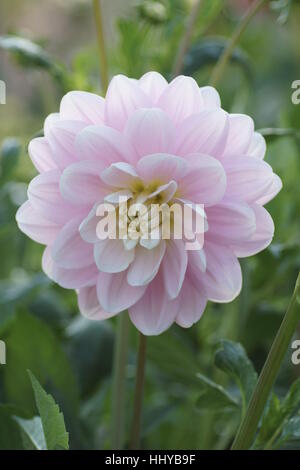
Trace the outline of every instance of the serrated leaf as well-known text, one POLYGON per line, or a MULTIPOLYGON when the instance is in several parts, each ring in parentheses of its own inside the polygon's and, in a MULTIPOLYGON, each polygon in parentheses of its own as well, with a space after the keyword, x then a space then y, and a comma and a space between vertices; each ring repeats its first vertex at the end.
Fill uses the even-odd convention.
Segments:
POLYGON ((257 381, 257 374, 242 345, 228 340, 222 340, 222 347, 215 353, 215 365, 220 369, 233 378, 239 387, 243 400, 244 410, 249 401, 257 381))
POLYGON ((27 450, 46 450, 47 448, 41 418, 37 416, 29 420, 24 419, 14 415, 14 419, 18 424, 22 431, 22 437, 24 448, 27 450))
POLYGON ((197 401, 197 408, 201 410, 209 410, 214 411, 219 410, 223 410, 227 408, 234 408, 239 406, 239 405, 235 398, 222 387, 218 384, 212 381, 208 378, 202 374, 198 373, 197 376, 201 383, 203 388, 197 401))
POLYGON ((58 406, 51 395, 46 393, 33 374, 29 370, 28 372, 30 377, 35 398, 36 405, 40 415, 47 450, 54 450, 58 448, 68 450, 69 446, 69 436, 66 430, 63 414, 60 411, 58 406))

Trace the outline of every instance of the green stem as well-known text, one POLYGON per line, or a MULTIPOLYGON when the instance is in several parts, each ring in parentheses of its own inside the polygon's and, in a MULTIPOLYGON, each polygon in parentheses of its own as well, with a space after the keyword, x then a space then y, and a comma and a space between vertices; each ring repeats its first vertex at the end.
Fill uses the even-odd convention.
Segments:
POLYGON ((201 0, 196 0, 193 5, 190 13, 188 17, 185 32, 182 38, 173 68, 172 74, 173 78, 180 74, 182 70, 184 62, 184 58, 187 51, 189 47, 192 37, 192 35, 200 9, 201 5, 201 0))
POLYGON ((147 338, 140 332, 139 339, 139 346, 137 366, 136 385, 135 391, 134 408, 132 427, 131 435, 130 448, 135 450, 139 449, 140 443, 141 420, 142 414, 143 395, 145 370, 146 354, 147 338))
POLYGON ((219 81, 222 76, 228 62, 232 54, 242 35, 246 29, 251 20, 267 0, 256 0, 250 7, 246 14, 244 18, 239 24, 228 43, 223 53, 214 68, 211 77, 210 84, 215 87, 219 81))
POLYGON ((248 407, 246 414, 241 424, 232 446, 232 450, 241 450, 250 449, 261 417, 270 392, 277 376, 281 365, 298 323, 300 319, 300 272, 296 282, 295 289, 288 308, 271 348, 250 401, 248 407))
POLYGON ((116 339, 114 357, 114 373, 113 382, 112 405, 112 448, 115 450, 122 450, 124 442, 125 415, 124 411, 125 405, 126 379, 126 369, 128 352, 129 318, 127 312, 123 312, 118 319, 117 335, 116 339))
POLYGON ((105 95, 108 85, 108 70, 106 52, 105 48, 105 44, 103 30, 103 26, 101 6, 101 0, 93 0, 93 5, 94 15, 97 33, 98 47, 99 58, 100 70, 101 81, 102 91, 105 95))

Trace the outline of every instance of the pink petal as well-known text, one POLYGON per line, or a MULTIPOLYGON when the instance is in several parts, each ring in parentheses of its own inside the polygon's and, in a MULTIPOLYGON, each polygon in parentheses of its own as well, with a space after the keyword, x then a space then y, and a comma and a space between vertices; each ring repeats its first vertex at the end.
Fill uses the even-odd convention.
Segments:
POLYGON ((214 158, 207 155, 194 154, 189 156, 189 161, 194 162, 189 166, 189 170, 180 182, 179 190, 183 197, 196 203, 210 205, 215 204, 223 198, 226 188, 226 174, 223 167, 219 161, 214 158))
POLYGON ((156 104, 160 97, 162 93, 167 87, 168 83, 164 77, 160 74, 156 72, 148 72, 141 77, 139 81, 140 88, 146 93, 153 103, 156 104))
POLYGON ((208 230, 207 217, 201 204, 195 204, 191 201, 179 198, 175 198, 170 208, 170 212, 173 211, 174 215, 172 219, 172 238, 177 239, 183 239, 185 243, 185 247, 187 251, 194 250, 199 250, 203 247, 204 239, 204 233, 208 230), (177 212, 178 208, 181 212, 177 212))
POLYGON ((109 274, 101 272, 99 274, 97 284, 97 291, 100 304, 105 311, 112 314, 116 314, 125 310, 137 302, 144 294, 146 287, 144 286, 134 287, 129 285, 127 281, 127 271, 120 272, 122 273, 109 274))
POLYGON ((227 143, 223 154, 223 158, 238 155, 242 155, 246 154, 250 146, 253 137, 254 129, 254 125, 253 121, 249 116, 241 114, 229 114, 229 127, 227 143))
POLYGON ((196 286, 202 282, 203 274, 206 271, 207 263, 206 257, 204 249, 200 249, 202 250, 192 250, 188 252, 188 269, 191 280, 194 281, 195 285, 196 286))
POLYGON ((279 176, 275 174, 273 174, 272 184, 271 185, 265 193, 255 201, 257 204, 264 205, 268 203, 270 201, 279 193, 282 188, 282 182, 279 176))
POLYGON ((53 125, 60 121, 60 114, 58 113, 50 113, 46 118, 44 122, 44 134, 46 138, 48 138, 49 132, 53 125))
POLYGON ((95 243, 99 241, 99 239, 97 235, 97 225, 100 219, 99 218, 96 214, 97 208, 99 204, 97 202, 92 209, 86 217, 84 218, 79 227, 79 230, 81 238, 88 243, 95 243))
POLYGON ((119 163, 114 163, 109 167, 102 171, 101 176, 102 181, 108 185, 117 188, 126 188, 130 187, 135 184, 139 183, 140 180, 134 168, 129 164, 125 162, 117 162, 119 163))
POLYGON ((260 133, 256 132, 254 132, 254 133, 251 140, 250 146, 247 152, 247 155, 257 158, 262 159, 264 158, 266 151, 266 142, 264 138, 260 133))
POLYGON ((83 122, 74 120, 72 121, 58 121, 51 125, 47 134, 47 139, 49 143, 54 160, 58 167, 62 169, 71 164, 78 161, 78 156, 75 149, 75 140, 78 133, 87 125, 83 122))
POLYGON ((256 222, 256 231, 249 240, 238 242, 240 241, 236 241, 232 246, 236 256, 241 257, 251 256, 263 250, 271 243, 274 233, 274 224, 272 219, 269 213, 264 208, 257 204, 253 204, 251 207, 255 214, 256 222))
POLYGON ((134 112, 129 119, 125 128, 125 134, 132 143, 140 157, 151 154, 160 153, 166 153, 170 150, 175 137, 175 128, 170 118, 162 110, 155 108, 151 108, 149 109, 140 109, 134 112))
POLYGON ((76 140, 76 149, 80 160, 93 160, 97 162, 101 165, 103 170, 111 164, 116 162, 125 161, 130 162, 136 160, 136 154, 134 149, 125 137, 120 133, 114 129, 104 126, 89 126, 79 134, 76 140))
POLYGON ((160 334, 171 326, 173 322, 174 322, 178 312, 178 306, 176 300, 169 300, 166 294, 163 281, 160 276, 157 276, 148 287, 143 297, 129 309, 129 313, 131 320, 139 331, 146 335, 156 335, 160 334))
POLYGON ((57 169, 57 166, 53 159, 50 147, 47 141, 44 137, 39 138, 35 138, 29 143, 28 152, 30 157, 33 163, 37 170, 41 173, 52 170, 53 169, 57 169))
POLYGON ((207 301, 204 290, 200 285, 197 289, 187 276, 183 284, 182 288, 177 299, 178 305, 178 313, 176 317, 176 323, 184 328, 188 328, 199 321, 205 309, 207 301))
POLYGON ((265 161, 250 157, 243 156, 234 158, 227 161, 225 166, 227 177, 227 189, 226 196, 232 199, 234 198, 248 202, 254 202, 269 192, 270 189, 273 182, 273 175, 272 168, 265 161))
POLYGON ((166 246, 165 242, 162 240, 157 247, 150 249, 145 248, 140 245, 136 247, 135 252, 134 259, 132 263, 129 268, 127 278, 128 283, 133 286, 142 286, 148 284, 156 275, 158 271, 165 252, 166 246))
POLYGON ((144 107, 151 107, 151 100, 141 89, 137 83, 122 75, 116 75, 111 81, 108 88, 105 101, 105 121, 107 125, 119 130, 123 130, 130 115, 137 109, 144 107))
POLYGON ((66 120, 77 120, 82 121, 88 124, 104 124, 104 104, 105 100, 101 97, 95 94, 87 92, 81 91, 71 91, 65 95, 62 99, 60 107, 60 115, 61 119, 66 120))
POLYGON ((204 246, 207 260, 207 266, 205 274, 204 272, 202 282, 208 299, 217 302, 230 302, 239 295, 242 285, 242 275, 240 265, 233 251, 227 247, 206 241, 204 246))
POLYGON ((161 197, 160 198, 160 203, 166 203, 170 201, 172 199, 176 192, 178 187, 176 182, 172 180, 170 182, 164 185, 159 186, 156 190, 148 195, 146 199, 147 200, 154 198, 157 196, 161 197))
POLYGON ((59 187, 60 175, 59 170, 52 170, 46 173, 42 173, 34 178, 30 183, 28 189, 28 198, 35 210, 41 214, 44 218, 53 222, 59 225, 63 224, 78 213, 78 210, 68 202, 62 198, 59 187))
POLYGON ((183 177, 187 170, 187 164, 182 158, 167 154, 154 154, 143 157, 138 163, 137 168, 138 172, 141 177, 145 182, 157 181, 165 182, 167 183, 171 180, 179 181, 183 177))
POLYGON ((207 209, 206 213, 207 213, 209 228, 208 235, 209 239, 219 243, 223 243, 227 244, 231 242, 249 239, 254 234, 256 229, 255 214, 248 204, 237 201, 231 200, 229 201, 224 201, 214 206, 207 209))
POLYGON ((76 269, 65 269, 58 266, 53 260, 51 256, 51 248, 47 247, 44 252, 42 260, 42 267, 46 275, 51 279, 62 287, 68 289, 79 289, 88 286, 94 285, 96 282, 98 274, 98 271, 95 264, 88 266, 84 268, 76 269))
POLYGON ((83 268, 94 263, 93 252, 93 247, 82 239, 79 232, 79 226, 82 220, 82 217, 76 217, 68 222, 61 230, 54 243, 51 252, 54 262, 59 266, 66 269, 76 269, 83 268))
POLYGON ((86 287, 79 290, 78 297, 78 304, 81 314, 86 317, 90 320, 102 320, 107 319, 112 317, 113 315, 106 312, 102 309, 99 303, 96 286, 89 286, 91 287, 86 287))
POLYGON ((184 279, 186 271, 188 258, 187 254, 183 240, 175 240, 169 239, 166 245, 166 252, 162 264, 162 272, 164 280, 165 286, 168 296, 172 299, 177 297, 181 289, 184 279))
POLYGON ((22 205, 18 210, 16 214, 16 219, 19 229, 32 239, 37 242, 45 245, 53 243, 58 234, 60 230, 60 226, 43 218, 32 206, 32 205, 29 201, 25 201, 22 205))
POLYGON ((100 177, 102 167, 103 166, 94 161, 81 161, 67 167, 62 174, 60 181, 60 190, 63 198, 74 204, 85 205, 93 204, 96 201, 102 200, 109 192, 107 188, 103 183, 100 177))
POLYGON ((104 201, 113 204, 118 204, 122 201, 123 202, 127 201, 133 197, 133 193, 129 190, 124 189, 117 191, 116 191, 105 196, 104 201))
POLYGON ((216 89, 210 86, 205 86, 200 88, 200 90, 203 100, 204 104, 204 108, 211 109, 217 109, 221 107, 221 102, 220 97, 216 89))
POLYGON ((167 113, 171 117, 175 124, 181 123, 186 118, 192 114, 194 114, 200 110, 203 106, 203 100, 198 86, 196 82, 193 78, 184 76, 178 76, 173 80, 163 92, 158 101, 158 107, 167 113))
POLYGON ((226 142, 228 133, 228 114, 220 108, 216 110, 205 110, 200 113, 189 116, 181 125, 173 147, 175 154, 183 156, 194 153, 217 155, 222 151, 226 142))
POLYGON ((123 241, 119 239, 110 239, 108 238, 104 240, 99 240, 94 246, 94 258, 97 266, 100 271, 107 273, 117 273, 126 270, 134 258, 134 250, 126 250, 124 247, 123 241))

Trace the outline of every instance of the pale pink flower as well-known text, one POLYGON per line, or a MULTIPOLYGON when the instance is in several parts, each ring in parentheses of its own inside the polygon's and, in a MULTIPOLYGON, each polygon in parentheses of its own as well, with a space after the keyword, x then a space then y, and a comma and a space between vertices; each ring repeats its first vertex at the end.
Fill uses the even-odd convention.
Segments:
POLYGON ((238 258, 252 255, 266 248, 272 240, 274 229, 272 218, 263 206, 281 190, 281 180, 264 160, 266 145, 263 137, 255 132, 252 118, 241 114, 229 114, 221 109, 219 94, 211 87, 200 88, 192 78, 180 76, 169 83, 158 73, 150 72, 137 81, 120 75, 112 79, 105 99, 90 93, 76 91, 68 93, 62 100, 59 113, 51 115, 45 120, 44 137, 32 140, 29 146, 29 155, 40 174, 31 181, 28 190, 28 199, 17 212, 17 221, 20 229, 35 241, 46 245, 42 265, 47 275, 63 287, 77 290, 80 309, 83 315, 96 320, 106 319, 128 309, 131 320, 140 331, 147 335, 160 334, 175 322, 183 327, 189 327, 199 320, 208 300, 216 302, 230 302, 240 293, 242 282, 241 270, 238 258), (153 246, 142 242, 126 245, 122 239, 100 241, 96 235, 96 206, 104 200, 112 200, 120 190, 134 201, 140 192, 147 195, 154 190, 169 201, 173 198, 204 204, 207 222, 203 249, 195 251, 187 251, 183 240, 161 240, 153 246))

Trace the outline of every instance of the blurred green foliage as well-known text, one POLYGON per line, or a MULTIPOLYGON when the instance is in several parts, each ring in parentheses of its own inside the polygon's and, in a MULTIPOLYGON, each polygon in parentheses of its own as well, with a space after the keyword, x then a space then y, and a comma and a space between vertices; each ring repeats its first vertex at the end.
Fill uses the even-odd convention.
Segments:
MULTIPOLYGON (((143 448, 166 449, 224 449, 230 446, 266 356, 288 303, 300 265, 299 236, 300 195, 299 176, 300 169, 299 150, 300 107, 291 103, 291 82, 300 78, 299 1, 272 1, 252 22, 243 36, 219 85, 223 105, 228 111, 251 114, 258 128, 264 128, 269 143, 266 159, 283 180, 283 191, 268 207, 277 227, 273 244, 259 255, 242 261, 244 281, 242 294, 229 305, 209 304, 200 322, 188 331, 173 326, 167 333, 149 340, 142 442, 143 448)), ((91 323, 79 316, 75 294, 52 284, 40 271, 42 248, 18 231, 14 213, 26 197, 26 184, 35 173, 27 154, 27 143, 41 127, 45 115, 59 108, 59 100, 65 91, 76 88, 99 92, 98 64, 93 30, 88 44, 74 51, 71 44, 67 60, 46 51, 54 38, 48 37, 46 43, 6 30, 0 39, 1 54, 16 60, 12 69, 26 81, 34 76, 35 90, 30 96, 22 95, 19 90, 10 88, 7 107, 1 105, 0 154, 0 235, 1 253, 0 276, 0 337, 7 344, 7 365, 0 365, 0 448, 68 448, 67 427, 71 449, 110 449, 112 356, 116 322, 91 323), (20 98, 18 104, 13 100, 14 93, 20 98), (34 375, 29 383, 28 368, 34 375)), ((136 78, 149 70, 157 70, 169 78, 193 0, 141 1, 126 10, 126 16, 116 16, 113 41, 107 40, 111 75, 122 72, 136 78)), ((200 86, 207 84, 212 68, 241 17, 240 5, 235 1, 203 0, 200 13, 184 63, 184 72, 194 76, 200 86)), ((292 366, 290 350, 267 406, 254 444, 255 448, 300 448, 300 366, 292 366)), ((135 374, 137 332, 131 329, 130 354, 127 372, 127 428, 130 424, 135 374)), ((18 20, 17 11, 7 3, 18 20)), ((71 26, 75 20, 70 9, 71 26)))

